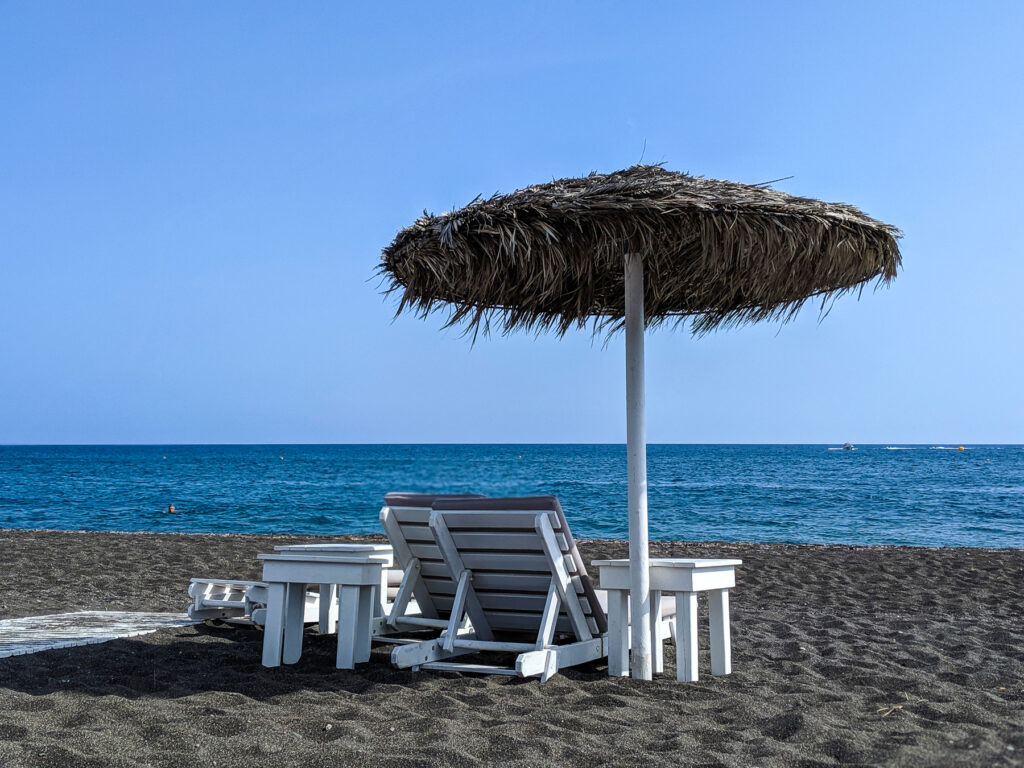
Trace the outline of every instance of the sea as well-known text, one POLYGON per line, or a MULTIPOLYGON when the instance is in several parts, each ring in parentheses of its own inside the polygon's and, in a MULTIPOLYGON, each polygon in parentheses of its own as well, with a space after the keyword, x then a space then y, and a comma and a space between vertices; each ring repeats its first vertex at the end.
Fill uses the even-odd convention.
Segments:
MULTIPOLYGON (((217 533, 365 534, 381 532, 378 517, 385 492, 473 492, 496 496, 552 494, 558 495, 577 538, 627 538, 626 457, 624 445, 463 445, 206 445, 138 446, 0 446, 0 528, 217 533)), ((857 445, 853 451, 825 445, 649 445, 648 454, 650 539, 876 545, 1024 547, 1024 445, 914 446, 857 445)))

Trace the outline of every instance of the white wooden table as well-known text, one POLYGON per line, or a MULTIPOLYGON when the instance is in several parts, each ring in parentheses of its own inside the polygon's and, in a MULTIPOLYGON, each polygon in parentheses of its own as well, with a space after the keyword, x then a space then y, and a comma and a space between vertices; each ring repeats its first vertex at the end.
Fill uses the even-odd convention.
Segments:
POLYGON ((382 573, 390 557, 365 553, 348 554, 293 552, 286 551, 273 554, 261 554, 257 556, 263 563, 263 580, 267 585, 268 595, 262 664, 269 667, 296 663, 301 656, 303 629, 302 618, 306 584, 337 584, 339 606, 337 668, 352 669, 356 663, 367 661, 370 657, 371 623, 377 591, 381 589, 382 573))
MULTIPOLYGON (((707 591, 709 600, 711 648, 711 669, 713 676, 731 673, 731 651, 728 590, 735 586, 735 567, 743 563, 737 559, 651 558, 650 563, 650 599, 652 628, 661 624, 661 593, 674 593, 676 602, 675 635, 677 650, 677 681, 698 681, 697 609, 697 593, 707 591)), ((629 600, 630 580, 628 559, 592 561, 592 565, 598 568, 601 589, 608 590, 608 622, 609 676, 625 676, 629 674, 629 600)), ((652 639, 652 661, 655 674, 663 672, 663 652, 661 640, 656 635, 652 639)))
MULTIPOLYGON (((387 578, 387 568, 393 567, 393 551, 391 546, 386 544, 360 543, 315 543, 296 545, 278 545, 274 547, 275 552, 287 552, 311 554, 337 554, 363 557, 373 555, 387 558, 386 567, 382 572, 382 580, 378 597, 379 608, 375 602, 374 615, 383 615, 387 600, 388 589, 387 578)), ((320 583, 319 616, 318 631, 323 634, 335 632, 338 618, 338 593, 336 584, 320 583)))

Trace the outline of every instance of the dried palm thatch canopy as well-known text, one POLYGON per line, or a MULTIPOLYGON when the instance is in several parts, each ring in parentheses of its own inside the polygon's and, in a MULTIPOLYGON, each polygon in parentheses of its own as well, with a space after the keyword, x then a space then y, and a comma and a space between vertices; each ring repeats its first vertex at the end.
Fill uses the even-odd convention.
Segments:
POLYGON ((399 313, 409 309, 424 316, 445 306, 450 312, 447 325, 462 325, 473 334, 494 325, 506 333, 518 329, 566 331, 593 321, 595 330, 616 330, 624 318, 624 254, 641 254, 646 275, 644 300, 647 325, 690 318, 693 332, 700 334, 721 326, 771 319, 789 320, 811 296, 827 301, 877 278, 883 284, 895 277, 900 261, 897 229, 871 218, 852 206, 797 197, 767 188, 692 176, 653 165, 638 165, 622 171, 554 181, 474 202, 459 210, 437 216, 427 214, 400 232, 384 252, 381 268, 392 291, 400 293, 399 313))
POLYGON ((411 310, 425 316, 440 308, 449 309, 448 325, 461 325, 474 334, 496 324, 506 333, 517 329, 554 330, 560 334, 593 321, 595 331, 625 329, 627 456, 631 626, 630 668, 635 679, 653 678, 646 463, 644 328, 661 322, 691 320, 695 334, 722 326, 773 318, 788 319, 812 296, 827 300, 872 281, 889 282, 899 269, 898 230, 870 218, 851 206, 795 197, 758 186, 693 177, 654 166, 639 166, 613 173, 561 180, 474 202, 464 208, 441 216, 426 215, 399 233, 384 253, 380 270, 401 298, 398 311, 411 310))

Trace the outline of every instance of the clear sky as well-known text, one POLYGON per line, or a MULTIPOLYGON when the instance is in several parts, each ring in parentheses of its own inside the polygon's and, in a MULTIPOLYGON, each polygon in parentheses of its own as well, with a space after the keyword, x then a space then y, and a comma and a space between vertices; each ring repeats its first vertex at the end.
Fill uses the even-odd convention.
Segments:
POLYGON ((624 442, 623 340, 521 335, 483 339, 473 346, 435 319, 398 318, 373 277, 381 248, 424 210, 441 212, 485 195, 559 177, 625 168, 641 159, 691 173, 755 183, 792 175, 780 190, 850 204, 903 229, 904 270, 890 289, 839 300, 822 324, 812 308, 793 324, 724 331, 701 339, 663 329, 647 339, 648 435, 650 442, 1024 442, 1024 333, 1022 329, 1024 129, 1024 2, 726 3, 59 3, 0 1, 0 443, 469 442, 624 442))

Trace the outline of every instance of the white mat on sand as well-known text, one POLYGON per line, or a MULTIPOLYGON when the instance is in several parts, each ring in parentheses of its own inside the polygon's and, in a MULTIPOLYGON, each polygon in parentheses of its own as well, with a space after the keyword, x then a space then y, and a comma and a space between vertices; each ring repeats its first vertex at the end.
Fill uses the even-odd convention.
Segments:
POLYGON ((70 613, 20 618, 0 621, 0 658, 59 648, 104 642, 113 639, 131 637, 154 632, 163 629, 196 624, 185 613, 167 613, 104 611, 82 611, 70 613))

